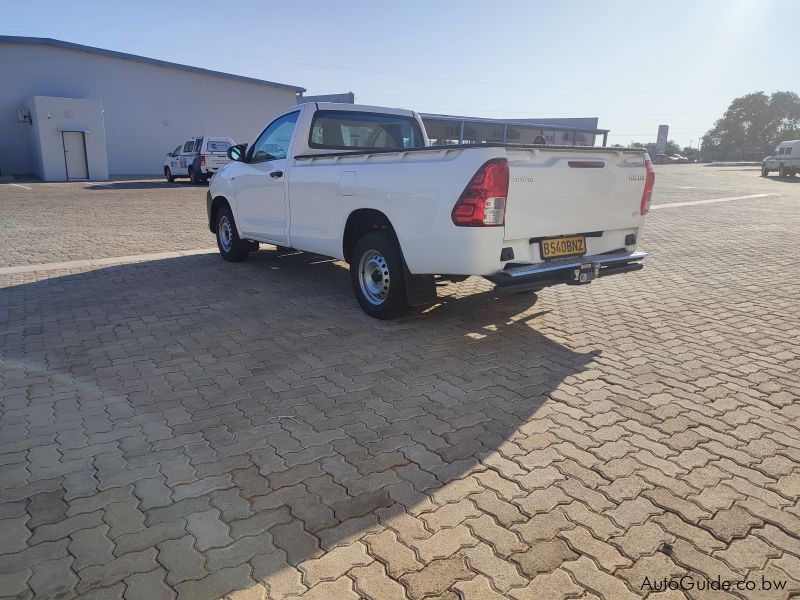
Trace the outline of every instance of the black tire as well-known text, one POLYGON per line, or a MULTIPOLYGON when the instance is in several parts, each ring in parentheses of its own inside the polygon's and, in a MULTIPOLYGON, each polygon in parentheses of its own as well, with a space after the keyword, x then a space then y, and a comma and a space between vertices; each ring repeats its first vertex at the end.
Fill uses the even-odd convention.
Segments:
POLYGON ((168 182, 170 183, 174 182, 175 178, 172 174, 170 169, 169 167, 165 167, 164 172, 164 174, 168 182))
POLYGON ((409 310, 405 287, 404 264, 400 247, 393 233, 387 230, 369 232, 357 242, 353 251, 350 265, 351 281, 356 299, 361 307, 369 316, 382 320, 390 320, 406 314, 409 310))
POLYGON ((769 174, 769 170, 764 166, 762 166, 761 172, 761 176, 763 177, 767 177, 769 174))
POLYGON ((787 172, 786 170, 782 165, 779 170, 779 176, 780 178, 784 178, 787 177, 787 172))
POLYGON ((218 248, 223 258, 228 261, 233 262, 239 262, 246 259, 251 248, 249 242, 240 239, 238 233, 230 208, 226 205, 218 209, 215 216, 216 233, 218 248))
POLYGON ((193 167, 189 167, 188 172, 189 178, 192 185, 198 185, 201 181, 200 177, 197 175, 193 167))

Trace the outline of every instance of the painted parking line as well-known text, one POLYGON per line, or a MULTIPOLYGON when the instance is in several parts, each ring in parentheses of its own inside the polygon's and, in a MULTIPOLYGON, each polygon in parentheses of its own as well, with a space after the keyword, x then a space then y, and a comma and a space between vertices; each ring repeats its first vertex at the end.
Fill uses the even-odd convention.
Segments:
POLYGON ((151 261, 213 253, 218 251, 216 247, 181 251, 177 251, 95 259, 50 263, 4 267, 0 267, 0 275, 40 272, 44 271, 65 270, 87 268, 94 268, 113 265, 117 265, 151 261))
POLYGON ((10 185, 28 190, 32 190, 32 188, 19 184, 13 183, 10 185))
POLYGON ((652 205, 649 209, 654 210, 665 208, 672 208, 686 206, 690 206, 717 203, 749 199, 755 199, 778 196, 778 194, 766 193, 761 193, 757 194, 754 194, 721 198, 692 201, 658 204, 652 205))

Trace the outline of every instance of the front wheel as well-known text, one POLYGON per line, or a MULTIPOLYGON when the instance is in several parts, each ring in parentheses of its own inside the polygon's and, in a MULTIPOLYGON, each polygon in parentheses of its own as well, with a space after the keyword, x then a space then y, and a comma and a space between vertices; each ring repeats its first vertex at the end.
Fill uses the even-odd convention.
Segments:
POLYGON ((174 182, 175 178, 171 172, 170 168, 169 167, 165 167, 164 173, 167 180, 170 183, 174 182))
POLYGON ((767 166, 762 166, 761 171, 761 176, 763 177, 767 177, 769 174, 769 170, 765 167, 767 166))
POLYGON ((218 247, 221 255, 225 260, 233 262, 239 262, 245 260, 249 253, 249 248, 247 243, 242 241, 239 237, 233 217, 229 207, 224 206, 217 211, 216 220, 216 231, 218 247))
POLYGON ((350 266, 351 280, 355 296, 360 306, 368 315, 378 319, 385 320, 397 318, 408 312, 409 308, 406 295, 403 260, 399 245, 394 236, 386 230, 367 233, 357 243, 353 252, 350 266))

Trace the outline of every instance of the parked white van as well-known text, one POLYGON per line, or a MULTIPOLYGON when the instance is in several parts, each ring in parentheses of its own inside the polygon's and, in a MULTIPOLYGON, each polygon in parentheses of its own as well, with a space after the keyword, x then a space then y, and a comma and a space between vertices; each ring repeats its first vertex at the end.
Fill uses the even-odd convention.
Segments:
POLYGON ((800 171, 800 140, 792 140, 781 142, 775 149, 774 154, 763 159, 761 173, 764 177, 768 176, 771 171, 777 171, 780 177, 789 177, 793 176, 800 171))

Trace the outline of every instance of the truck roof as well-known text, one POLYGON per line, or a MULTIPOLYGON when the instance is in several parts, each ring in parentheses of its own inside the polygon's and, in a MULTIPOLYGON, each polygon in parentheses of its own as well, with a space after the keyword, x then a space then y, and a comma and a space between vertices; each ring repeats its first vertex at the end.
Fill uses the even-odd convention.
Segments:
POLYGON ((351 112, 367 112, 399 115, 412 117, 415 116, 415 112, 411 110, 407 109, 358 104, 325 102, 311 102, 306 104, 316 105, 317 110, 337 110, 351 112))

